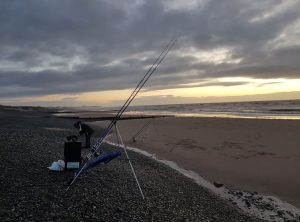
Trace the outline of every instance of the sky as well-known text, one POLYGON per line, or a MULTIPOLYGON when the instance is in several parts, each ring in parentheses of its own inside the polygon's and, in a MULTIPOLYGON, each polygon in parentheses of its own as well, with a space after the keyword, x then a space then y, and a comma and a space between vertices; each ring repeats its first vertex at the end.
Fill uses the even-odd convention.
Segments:
POLYGON ((1 0, 0 8, 0 104, 9 105, 65 106, 117 106, 122 104, 164 47, 175 34, 180 34, 175 46, 148 82, 135 101, 133 105, 242 101, 292 99, 300 99, 300 0, 189 0, 122 0, 118 1, 84 0, 1 0))

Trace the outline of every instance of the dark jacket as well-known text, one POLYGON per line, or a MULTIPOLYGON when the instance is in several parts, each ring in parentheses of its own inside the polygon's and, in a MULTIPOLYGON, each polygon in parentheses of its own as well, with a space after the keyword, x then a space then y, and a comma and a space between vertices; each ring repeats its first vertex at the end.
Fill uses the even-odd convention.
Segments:
POLYGON ((90 135, 94 133, 94 131, 91 127, 84 123, 82 123, 79 121, 75 123, 74 126, 75 128, 79 129, 79 133, 80 135, 84 134, 88 134, 90 135))

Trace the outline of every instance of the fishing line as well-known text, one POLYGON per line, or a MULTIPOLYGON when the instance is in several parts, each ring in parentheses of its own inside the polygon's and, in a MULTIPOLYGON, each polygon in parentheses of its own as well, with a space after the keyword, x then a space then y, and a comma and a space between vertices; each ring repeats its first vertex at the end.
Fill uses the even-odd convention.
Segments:
POLYGON ((143 126, 142 127, 137 133, 133 136, 132 137, 133 142, 135 142, 137 137, 143 132, 143 130, 147 128, 154 120, 155 119, 153 119, 149 121, 143 126))

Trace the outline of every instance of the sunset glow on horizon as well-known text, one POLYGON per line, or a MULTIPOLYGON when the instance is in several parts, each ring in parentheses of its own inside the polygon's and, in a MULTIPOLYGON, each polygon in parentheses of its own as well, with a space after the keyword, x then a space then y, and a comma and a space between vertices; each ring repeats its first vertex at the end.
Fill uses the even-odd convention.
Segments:
MULTIPOLYGON (((279 92, 286 93, 285 97, 280 97, 276 98, 274 95, 274 100, 291 99, 297 99, 294 95, 290 95, 287 93, 293 93, 298 92, 297 96, 300 95, 298 89, 300 85, 300 79, 272 79, 268 80, 264 79, 254 79, 239 77, 235 78, 221 78, 217 80, 221 83, 232 82, 244 82, 245 84, 230 86, 202 86, 192 87, 191 84, 187 87, 177 88, 146 91, 142 91, 137 98, 140 101, 132 104, 141 105, 149 105, 162 104, 159 102, 147 100, 143 101, 144 96, 147 98, 152 97, 157 98, 161 97, 162 98, 170 97, 178 98, 176 103, 191 103, 191 98, 195 99, 195 103, 222 102, 253 101, 255 97, 246 98, 243 96, 257 96, 258 100, 269 100, 270 96, 279 92), (259 97, 259 95, 268 97, 259 97), (210 101, 206 101, 208 97, 210 101)), ((43 103, 48 104, 51 106, 62 106, 67 103, 67 106, 118 106, 123 104, 132 91, 132 89, 126 89, 124 90, 115 90, 99 91, 74 94, 60 95, 53 95, 30 98, 23 98, 20 104, 27 104, 29 101, 34 103, 43 105, 43 103), (68 104, 68 100, 72 100, 72 104, 68 104)), ((197 85, 200 83, 195 83, 193 85, 197 85)))

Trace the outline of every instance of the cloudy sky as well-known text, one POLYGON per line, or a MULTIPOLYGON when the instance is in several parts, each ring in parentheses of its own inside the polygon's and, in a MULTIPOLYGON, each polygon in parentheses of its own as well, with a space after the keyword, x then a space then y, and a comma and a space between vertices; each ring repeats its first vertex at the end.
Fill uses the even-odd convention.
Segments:
POLYGON ((158 69, 134 104, 153 104, 235 101, 274 99, 300 99, 300 0, 294 0, 198 0, 169 0, 122 0, 118 1, 82 0, 29 0, 25 1, 1 0, 0 8, 0 104, 23 105, 63 105, 67 106, 96 105, 108 106, 121 104, 138 82, 166 44, 177 33, 181 34, 174 48, 158 69))

